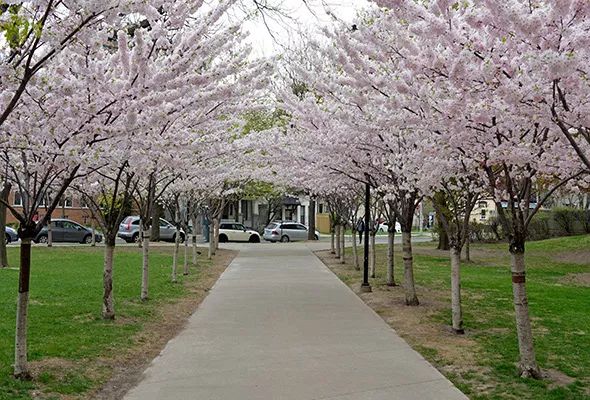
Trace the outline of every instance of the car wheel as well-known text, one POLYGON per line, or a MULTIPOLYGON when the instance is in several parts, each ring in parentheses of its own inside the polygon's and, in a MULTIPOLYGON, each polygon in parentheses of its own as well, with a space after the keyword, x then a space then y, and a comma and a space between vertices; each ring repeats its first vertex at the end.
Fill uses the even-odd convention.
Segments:
POLYGON ((132 237, 131 242, 136 243, 140 242, 139 241, 139 235, 138 233, 134 233, 132 237))
POLYGON ((221 234, 220 236, 219 234, 219 241, 220 243, 224 243, 228 242, 228 238, 225 234, 221 234))
POLYGON ((38 237, 37 242, 37 243, 41 243, 44 244, 48 243, 48 236, 46 235, 42 235, 38 237))
POLYGON ((249 242, 252 243, 260 243, 260 237, 256 235, 251 235, 249 239, 249 242))
POLYGON ((5 243, 8 244, 11 242, 11 239, 9 235, 7 233, 5 236, 5 243))
POLYGON ((82 243, 89 244, 93 243, 92 242, 92 235, 86 235, 84 238, 82 243))
POLYGON ((185 235, 184 234, 180 234, 180 238, 179 242, 182 243, 184 243, 185 239, 185 235))
POLYGON ((284 235, 282 236, 280 241, 284 243, 286 243, 290 241, 289 237, 286 235, 284 235))
POLYGON ((314 240, 316 241, 320 240, 319 239, 318 235, 314 235, 314 240))

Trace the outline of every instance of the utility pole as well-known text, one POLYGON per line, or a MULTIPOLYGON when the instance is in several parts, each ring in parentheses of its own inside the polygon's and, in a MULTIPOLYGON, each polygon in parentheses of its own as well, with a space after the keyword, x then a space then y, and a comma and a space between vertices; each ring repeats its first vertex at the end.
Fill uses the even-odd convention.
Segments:
POLYGON ((370 186, 367 175, 367 181, 365 185, 365 213, 364 220, 365 218, 364 231, 364 261, 363 278, 363 282, 361 286, 361 292, 366 292, 364 293, 372 292, 372 290, 368 280, 369 272, 368 273, 369 255, 369 235, 371 219, 370 214, 370 186))

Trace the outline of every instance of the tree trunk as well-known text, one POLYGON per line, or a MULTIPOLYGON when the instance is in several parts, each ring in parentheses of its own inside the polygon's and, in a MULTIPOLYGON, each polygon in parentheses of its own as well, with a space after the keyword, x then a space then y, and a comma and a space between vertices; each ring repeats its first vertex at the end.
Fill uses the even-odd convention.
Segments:
MULTIPOLYGON (((7 213, 7 209, 6 205, 2 202, 0 202, 0 268, 8 268, 8 260, 6 244, 6 232, 5 232, 7 213)), ((9 195, 11 190, 11 184, 8 182, 4 182, 4 185, 0 194, 0 198, 8 204, 9 199, 9 195)))
POLYGON ((413 270, 413 260, 411 240, 411 231, 402 232, 402 249, 404 269, 404 282, 406 305, 411 306, 416 306, 420 304, 416 293, 413 270))
POLYGON ((336 259, 340 259, 341 257, 341 249, 340 230, 340 225, 336 225, 334 229, 334 233, 336 249, 335 248, 336 255, 336 259))
POLYGON ((354 266, 355 270, 359 271, 360 269, 359 257, 357 244, 356 239, 356 231, 354 228, 352 231, 352 246, 353 258, 354 266))
POLYGON ((209 233, 210 231, 209 238, 208 258, 210 261, 215 254, 215 247, 214 228, 213 223, 212 223, 210 224, 209 225, 209 233))
POLYGON ((336 227, 334 226, 332 226, 331 229, 331 254, 335 254, 336 253, 335 248, 335 231, 336 227))
POLYGON ((394 251, 395 229, 395 223, 392 228, 391 225, 388 230, 388 243, 387 266, 387 286, 392 286, 390 287, 396 286, 394 272, 394 251))
POLYGON ((138 236, 138 241, 137 243, 139 248, 142 248, 143 244, 143 238, 144 236, 143 231, 143 227, 140 221, 138 236))
POLYGON ((178 227, 176 227, 175 238, 173 256, 172 272, 171 279, 172 283, 177 283, 177 271, 179 254, 180 234, 178 227))
POLYGON ((311 198, 310 201, 308 209, 308 240, 315 240, 315 235, 316 225, 315 220, 316 214, 315 212, 316 208, 316 204, 315 199, 311 198))
POLYGON ((15 344, 15 352, 14 375, 17 379, 28 380, 31 378, 27 357, 27 336, 28 314, 30 278, 31 258, 31 237, 26 236, 21 238, 20 253, 20 266, 16 321, 15 344))
POLYGON ((142 265, 142 277, 141 296, 141 300, 144 301, 148 300, 149 296, 149 251, 150 237, 149 230, 144 230, 144 234, 142 248, 142 258, 143 256, 142 265))
POLYGON ((470 242, 469 235, 467 239, 465 242, 465 259, 468 263, 469 262, 471 261, 470 254, 470 242))
POLYGON ((50 216, 47 221, 47 236, 48 234, 47 241, 47 245, 48 247, 52 247, 53 239, 52 231, 52 227, 51 216, 50 216))
POLYGON ((151 229, 150 240, 153 242, 158 242, 160 239, 160 220, 159 220, 161 213, 161 208, 158 203, 154 201, 151 210, 151 229))
POLYGON ((103 274, 103 298, 102 315, 103 319, 110 320, 115 319, 115 314, 113 294, 113 265, 115 246, 115 242, 110 240, 106 241, 105 237, 104 263, 103 274))
POLYGON ((518 337, 520 358, 519 365, 519 370, 522 377, 526 377, 541 378, 541 373, 536 361, 533 340, 532 330, 529 313, 526 289, 525 268, 524 245, 520 246, 511 246, 511 261, 512 282, 516 323, 518 337), (515 248, 522 248, 522 250, 513 250, 515 248))
POLYGON ((219 249, 219 237, 220 223, 219 218, 214 218, 213 222, 214 230, 214 235, 213 239, 215 244, 214 248, 215 250, 219 249))
POLYGON ((464 333, 462 316, 461 295, 460 261, 461 249, 453 246, 450 251, 451 269, 451 299, 452 321, 452 328, 455 333, 460 334, 464 333))
POLYGON ((438 226, 439 238, 437 249, 440 250, 450 250, 450 247, 449 238, 445 230, 440 222, 438 222, 438 226))
POLYGON ((369 234, 370 240, 370 252, 369 265, 370 277, 375 279, 376 275, 376 259, 375 238, 375 231, 374 233, 372 229, 369 234))
POLYGON ((346 263, 346 259, 345 240, 345 226, 343 225, 342 224, 340 229, 341 235, 341 264, 345 264, 346 263))
MULTIPOLYGON (((184 261, 183 268, 183 275, 189 275, 189 264, 188 260, 189 244, 188 237, 185 237, 184 244, 184 256, 183 263, 184 261)), ((188 230, 186 232, 188 235, 188 230)))
POLYGON ((197 245, 197 238, 196 229, 197 223, 197 219, 196 217, 192 219, 193 223, 192 244, 192 261, 193 265, 197 266, 197 254, 198 250, 197 245))
POLYGON ((95 223, 93 219, 91 227, 92 228, 91 235, 91 246, 94 247, 96 246, 96 234, 95 223))

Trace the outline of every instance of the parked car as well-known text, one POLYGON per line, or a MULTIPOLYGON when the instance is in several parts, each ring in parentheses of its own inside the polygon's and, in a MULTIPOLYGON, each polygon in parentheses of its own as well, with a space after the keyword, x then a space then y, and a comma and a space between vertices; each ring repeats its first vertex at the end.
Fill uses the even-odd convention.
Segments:
POLYGON ((254 230, 249 229, 242 224, 238 223, 221 222, 219 229, 219 242, 223 243, 230 241, 240 241, 254 243, 260 243, 260 237, 259 233, 254 230))
MULTIPOLYGON (((122 222, 119 227, 118 236, 127 242, 130 243, 139 241, 140 216, 127 216, 122 222)), ((176 241, 176 227, 172 224, 164 219, 160 218, 159 222, 160 226, 160 239, 166 241, 176 241)), ((180 233, 180 242, 184 242, 185 238, 185 233, 181 228, 180 233)))
POLYGON ((5 240, 7 244, 9 243, 18 241, 19 238, 18 235, 17 231, 11 227, 7 226, 5 226, 5 240))
MULTIPOLYGON (((379 224, 378 228, 378 232, 388 232, 389 227, 387 222, 383 222, 379 224)), ((395 232, 397 233, 401 233, 401 224, 398 222, 396 222, 395 225, 395 232)))
MULTIPOLYGON (((66 219, 51 219, 51 226, 52 242, 74 242, 91 244, 92 240, 92 229, 81 225, 76 222, 66 219)), ((36 243, 48 243, 48 229, 45 225, 33 240, 36 243)), ((96 243, 102 241, 102 235, 96 231, 95 236, 96 243)))
MULTIPOLYGON (((308 240, 308 227, 302 224, 292 221, 276 221, 270 223, 264 230, 263 238, 273 243, 278 241, 285 242, 304 240, 308 240)), ((319 240, 320 236, 319 232, 315 230, 315 240, 319 240)))

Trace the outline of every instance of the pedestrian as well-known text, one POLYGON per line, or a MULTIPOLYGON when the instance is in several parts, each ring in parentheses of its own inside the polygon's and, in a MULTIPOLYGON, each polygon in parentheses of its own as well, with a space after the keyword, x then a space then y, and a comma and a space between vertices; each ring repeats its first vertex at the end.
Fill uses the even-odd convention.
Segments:
POLYGON ((362 244, 362 239, 363 233, 365 229, 365 225, 363 219, 361 218, 359 218, 356 225, 356 229, 359 235, 359 244, 362 244))

